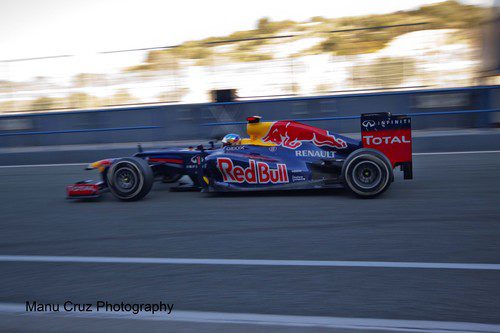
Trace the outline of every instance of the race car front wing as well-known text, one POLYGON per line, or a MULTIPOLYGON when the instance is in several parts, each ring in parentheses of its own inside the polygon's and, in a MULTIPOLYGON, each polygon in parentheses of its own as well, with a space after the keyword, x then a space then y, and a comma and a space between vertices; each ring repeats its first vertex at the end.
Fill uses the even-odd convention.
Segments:
POLYGON ((67 195, 67 199, 87 199, 96 198, 100 197, 102 193, 106 192, 109 190, 103 181, 96 182, 91 180, 84 180, 86 181, 81 181, 71 185, 68 185, 66 189, 67 195))

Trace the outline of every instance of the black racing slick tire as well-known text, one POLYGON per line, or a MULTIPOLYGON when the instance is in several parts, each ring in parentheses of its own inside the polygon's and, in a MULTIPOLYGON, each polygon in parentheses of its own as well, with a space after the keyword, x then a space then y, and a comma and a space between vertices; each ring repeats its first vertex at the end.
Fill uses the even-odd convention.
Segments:
POLYGON ((107 176, 109 187, 112 194, 117 198, 123 201, 135 201, 144 198, 151 190, 154 180, 154 175, 152 170, 146 161, 140 158, 134 157, 118 159, 110 166, 107 176))
POLYGON ((364 198, 372 198, 381 194, 389 188, 394 178, 391 164, 387 157, 382 153, 376 150, 363 148, 355 151, 348 156, 343 165, 342 170, 342 178, 344 185, 355 194, 364 198))

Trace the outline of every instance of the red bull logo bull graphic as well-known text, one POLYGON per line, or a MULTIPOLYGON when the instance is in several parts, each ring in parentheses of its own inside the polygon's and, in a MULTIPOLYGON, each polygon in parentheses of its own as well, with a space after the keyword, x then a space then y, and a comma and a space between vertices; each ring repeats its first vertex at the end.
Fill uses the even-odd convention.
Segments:
POLYGON ((223 182, 234 183, 265 184, 270 183, 274 184, 287 183, 289 182, 286 164, 277 164, 277 168, 273 169, 266 163, 257 161, 250 159, 248 168, 244 168, 240 166, 235 166, 233 162, 230 158, 217 158, 217 166, 223 177, 223 182))
POLYGON ((265 142, 271 142, 288 148, 295 149, 301 146, 303 141, 311 142, 320 147, 325 146, 342 149, 347 147, 347 144, 343 139, 337 138, 326 130, 303 124, 291 121, 278 121, 272 124, 266 136, 262 140, 265 142))

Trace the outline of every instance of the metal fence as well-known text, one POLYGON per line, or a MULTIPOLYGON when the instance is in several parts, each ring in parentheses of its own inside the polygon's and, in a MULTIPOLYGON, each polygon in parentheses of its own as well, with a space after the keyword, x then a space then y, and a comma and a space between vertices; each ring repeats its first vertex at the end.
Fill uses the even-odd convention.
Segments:
POLYGON ((184 57, 180 52, 182 46, 176 46, 103 52, 84 56, 67 55, 37 58, 0 61, 0 113, 43 110, 80 109, 122 105, 166 103, 196 103, 209 101, 210 91, 217 89, 237 89, 239 99, 285 96, 309 96, 357 91, 462 86, 474 85, 478 63, 477 47, 463 44, 464 36, 458 41, 453 41, 456 32, 431 26, 424 22, 419 23, 317 32, 306 35, 300 33, 278 36, 212 41, 193 51, 201 53, 193 59, 184 57), (384 45, 373 52, 361 53, 356 51, 368 49, 375 45, 384 45), (395 37, 387 41, 387 35, 395 37))

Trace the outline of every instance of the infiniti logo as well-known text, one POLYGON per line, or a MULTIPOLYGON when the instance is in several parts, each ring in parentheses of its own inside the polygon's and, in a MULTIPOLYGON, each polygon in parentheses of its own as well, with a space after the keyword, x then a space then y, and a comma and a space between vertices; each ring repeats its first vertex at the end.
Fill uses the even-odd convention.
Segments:
POLYGON ((199 164, 203 162, 204 160, 204 158, 203 157, 199 155, 196 155, 192 157, 190 161, 191 161, 191 163, 195 164, 199 164))
POLYGON ((370 128, 375 126, 375 121, 373 120, 365 120, 364 122, 363 120, 362 126, 366 128, 370 128))

